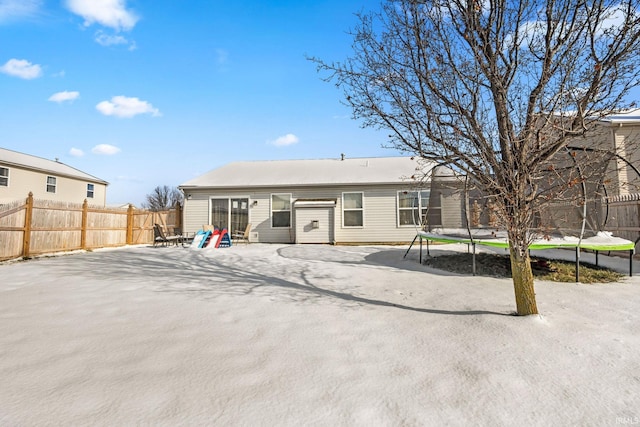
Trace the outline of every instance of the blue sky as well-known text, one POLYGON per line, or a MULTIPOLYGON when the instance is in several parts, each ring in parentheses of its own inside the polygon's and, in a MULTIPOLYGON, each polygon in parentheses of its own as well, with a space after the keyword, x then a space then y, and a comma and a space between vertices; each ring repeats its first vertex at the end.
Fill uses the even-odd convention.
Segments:
POLYGON ((233 161, 340 157, 391 156, 399 153, 383 147, 387 133, 363 128, 351 118, 351 111, 340 103, 343 94, 331 84, 324 82, 307 56, 316 56, 328 61, 343 59, 351 53, 351 38, 346 32, 356 24, 355 13, 378 3, 364 0, 286 1, 235 0, 231 1, 99 0, 0 0, 0 143, 2 147, 63 162, 109 182, 107 204, 138 203, 158 185, 176 186, 200 174, 233 161))

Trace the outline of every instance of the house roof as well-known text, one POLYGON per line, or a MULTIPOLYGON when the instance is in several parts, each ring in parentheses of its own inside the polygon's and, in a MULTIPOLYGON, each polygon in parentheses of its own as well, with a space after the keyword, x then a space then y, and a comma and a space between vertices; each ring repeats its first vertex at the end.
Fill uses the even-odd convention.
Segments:
POLYGON ((640 109, 635 109, 633 110, 629 110, 606 116, 601 121, 608 122, 612 124, 635 123, 640 124, 640 109))
POLYGON ((412 176, 419 180, 430 167, 422 164, 416 159, 409 157, 382 157, 378 158, 360 158, 301 160, 247 161, 231 163, 206 173, 179 186, 181 188, 214 188, 292 186, 316 186, 362 184, 393 184, 413 182, 412 176))
POLYGON ((107 185, 108 183, 103 180, 60 162, 18 152, 2 148, 0 148, 0 164, 10 166, 15 166, 52 174, 53 175, 64 176, 107 185))
MULTIPOLYGON (((613 113, 593 116, 589 116, 586 118, 604 123, 613 124, 640 124, 640 108, 635 109, 623 110, 613 113)), ((551 114, 558 117, 571 117, 575 115, 576 111, 556 111, 551 114)))

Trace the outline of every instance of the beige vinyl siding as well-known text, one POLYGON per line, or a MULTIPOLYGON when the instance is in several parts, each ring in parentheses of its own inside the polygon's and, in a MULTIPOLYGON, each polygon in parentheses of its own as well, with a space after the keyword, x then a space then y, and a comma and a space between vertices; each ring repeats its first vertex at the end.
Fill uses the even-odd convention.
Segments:
POLYGON ((185 195, 183 210, 183 231, 189 233, 194 233, 202 228, 203 225, 208 224, 209 218, 209 194, 201 191, 188 191, 185 195))
MULTIPOLYGON (((637 168, 640 163, 640 150, 635 149, 640 143, 640 125, 629 123, 606 123, 597 126, 595 130, 586 137, 577 137, 571 140, 570 145, 579 147, 583 146, 596 149, 605 150, 614 150, 616 154, 623 157, 637 168)), ((626 194, 640 192, 640 179, 632 168, 623 160, 618 159, 609 165, 608 178, 610 182, 608 189, 609 195, 626 194)))
POLYGON ((416 229, 398 226, 397 211, 397 191, 410 190, 405 186, 395 185, 387 186, 374 186, 342 187, 336 210, 336 224, 335 231, 337 243, 395 242, 403 242, 410 241, 416 236, 416 229), (342 192, 363 192, 363 228, 342 227, 342 192))
POLYGON ((272 243, 295 243, 295 215, 293 216, 291 228, 275 228, 271 227, 270 208, 271 194, 291 193, 293 203, 298 199, 329 199, 336 200, 335 217, 335 239, 337 243, 400 242, 409 242, 415 237, 416 231, 413 227, 399 227, 397 216, 397 191, 412 190, 405 185, 399 185, 371 186, 302 187, 272 188, 260 188, 259 190, 247 188, 236 188, 227 190, 185 189, 187 196, 191 193, 191 200, 186 196, 184 211, 185 220, 184 225, 185 231, 194 232, 200 229, 209 219, 209 202, 211 198, 244 196, 249 198, 249 221, 252 225, 251 229, 252 233, 258 233, 258 241, 272 243), (363 227, 353 228, 342 226, 342 196, 343 192, 363 192, 364 222, 363 227))
MULTIPOLYGON (((614 143, 618 154, 633 164, 636 168, 640 168, 640 152, 636 147, 640 146, 640 126, 624 126, 622 127, 614 127, 614 143)), ((617 177, 617 187, 620 195, 640 192, 640 180, 635 171, 622 160, 618 160, 617 165, 618 170, 617 177)))
POLYGON ((0 186, 0 203, 6 203, 18 200, 23 200, 27 198, 29 191, 33 193, 34 198, 38 199, 64 202, 79 203, 83 203, 86 198, 90 205, 104 206, 106 202, 106 185, 99 183, 69 177, 48 172, 41 172, 15 166, 9 166, 0 163, 0 166, 9 169, 9 182, 7 187, 0 186), (56 188, 55 193, 47 192, 47 177, 56 177, 56 188), (94 198, 87 198, 87 184, 94 183, 94 198))
MULTIPOLYGON (((629 194, 628 186, 624 184, 629 182, 629 180, 631 171, 622 159, 618 159, 616 163, 617 174, 616 179, 616 187, 619 191, 617 195, 629 194)), ((628 137, 628 133, 621 130, 616 130, 614 133, 614 143, 619 155, 626 158, 627 156, 627 145, 626 141, 628 137)))

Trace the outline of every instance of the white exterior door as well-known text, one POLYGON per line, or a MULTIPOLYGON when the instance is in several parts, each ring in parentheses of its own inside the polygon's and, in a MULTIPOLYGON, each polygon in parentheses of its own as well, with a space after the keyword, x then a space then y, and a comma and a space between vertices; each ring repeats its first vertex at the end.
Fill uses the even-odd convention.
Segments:
POLYGON ((335 207, 296 207, 295 212, 295 229, 296 243, 307 243, 324 244, 333 243, 334 239, 334 215, 335 207))

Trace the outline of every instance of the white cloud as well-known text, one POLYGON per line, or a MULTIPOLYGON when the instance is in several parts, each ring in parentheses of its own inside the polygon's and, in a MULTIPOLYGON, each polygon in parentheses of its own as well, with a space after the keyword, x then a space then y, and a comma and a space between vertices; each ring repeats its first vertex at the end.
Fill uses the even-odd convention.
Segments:
POLYGON ((95 23, 111 28, 117 31, 125 30, 131 30, 135 25, 139 19, 131 10, 127 10, 126 5, 126 0, 66 0, 66 6, 71 12, 80 16, 85 20, 84 25, 89 26, 95 23))
POLYGON ((96 109, 103 114, 107 116, 113 116, 123 118, 129 118, 141 114, 150 114, 153 116, 160 116, 161 114, 157 108, 154 108, 152 104, 134 97, 115 96, 109 101, 102 101, 96 105, 96 109))
POLYGON ((71 148, 69 151, 69 155, 73 156, 74 157, 80 157, 84 156, 84 152, 80 149, 75 148, 71 148))
POLYGON ((42 0, 0 0, 0 24, 18 18, 27 18, 38 14, 42 5, 42 0))
POLYGON ((636 22, 640 17, 640 12, 636 9, 627 10, 626 6, 621 4, 613 5, 607 8, 603 13, 604 18, 601 24, 597 29, 597 33, 600 35, 604 34, 609 31, 620 32, 625 23, 625 18, 629 15, 630 21, 636 22))
POLYGON ((268 143, 275 146, 287 146, 295 144, 299 142, 299 138, 295 135, 290 133, 283 136, 278 137, 277 139, 273 141, 269 141, 268 143))
POLYGON ((102 31, 96 32, 95 41, 103 46, 119 45, 123 44, 125 45, 130 42, 124 37, 120 35, 112 35, 106 34, 102 31))
POLYGON ((136 49, 136 45, 135 41, 128 39, 121 35, 114 35, 106 34, 103 30, 98 30, 95 34, 94 40, 99 44, 103 46, 110 46, 121 45, 128 46, 128 50, 132 51, 136 49))
MULTIPOLYGON (((597 37, 608 37, 622 30, 625 22, 625 17, 628 16, 630 21, 636 22, 640 17, 640 12, 635 9, 628 10, 622 5, 612 5, 597 12, 600 17, 600 21, 597 27, 588 31, 593 31, 593 35, 597 37)), ((539 20, 526 22, 518 28, 518 32, 521 36, 522 47, 537 49, 537 46, 544 46, 547 28, 547 22, 539 20)), ((512 47, 514 34, 511 34, 506 37, 504 44, 508 49, 512 47)), ((561 26, 554 31, 558 32, 552 37, 566 36, 560 32, 566 30, 568 26, 561 26)), ((586 26, 588 22, 582 22, 582 25, 586 26)), ((582 15, 585 17, 591 13, 582 15)))
POLYGON ((49 101, 61 103, 67 101, 72 101, 78 98, 79 96, 79 92, 75 91, 63 91, 54 94, 48 98, 49 101))
POLYGON ((6 74, 24 79, 34 79, 39 77, 42 75, 42 71, 41 66, 37 64, 33 64, 26 60, 10 59, 0 68, 0 72, 2 72, 6 74))
POLYGON ((113 155, 118 153, 121 151, 120 148, 107 144, 99 144, 92 148, 92 150, 91 150, 93 154, 102 155, 113 155))

